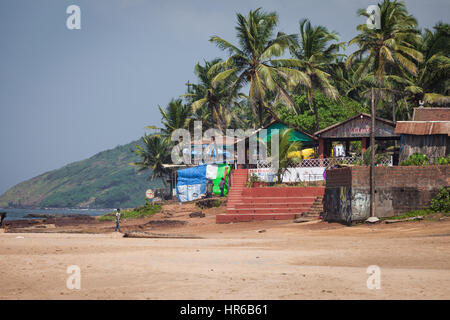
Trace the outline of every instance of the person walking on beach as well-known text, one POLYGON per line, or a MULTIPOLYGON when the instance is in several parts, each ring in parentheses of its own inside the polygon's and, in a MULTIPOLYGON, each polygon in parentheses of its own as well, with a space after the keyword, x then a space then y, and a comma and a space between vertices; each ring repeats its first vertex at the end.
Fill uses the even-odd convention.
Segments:
POLYGON ((118 229, 119 231, 120 232, 121 232, 120 227, 120 219, 121 215, 120 213, 120 209, 117 209, 116 212, 116 224, 115 233, 118 229))
POLYGON ((0 227, 3 227, 3 221, 5 218, 7 214, 6 212, 0 212, 0 227))
POLYGON ((223 197, 224 195, 225 181, 223 177, 222 177, 221 181, 219 183, 219 187, 221 192, 220 196, 223 197))

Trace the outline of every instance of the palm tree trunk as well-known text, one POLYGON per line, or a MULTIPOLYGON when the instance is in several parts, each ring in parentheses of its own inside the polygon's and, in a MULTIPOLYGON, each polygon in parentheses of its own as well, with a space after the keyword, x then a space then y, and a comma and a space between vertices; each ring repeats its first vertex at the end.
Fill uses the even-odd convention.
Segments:
POLYGON ((316 124, 316 130, 314 131, 318 131, 320 127, 319 123, 319 119, 318 112, 312 90, 308 89, 307 90, 306 94, 308 102, 308 103, 310 110, 314 112, 315 116, 316 124))
POLYGON ((215 121, 214 121, 218 129, 222 134, 223 132, 223 127, 222 122, 220 118, 219 113, 217 109, 217 106, 214 104, 212 108, 213 114, 212 112, 213 120, 215 117, 215 121))
POLYGON ((252 75, 250 82, 249 101, 250 107, 252 111, 254 117, 254 121, 251 121, 254 123, 252 123, 255 130, 257 128, 256 124, 256 120, 258 116, 257 113, 257 102, 255 98, 255 94, 254 90, 256 89, 251 90, 253 87, 254 89, 254 80, 252 75))
POLYGON ((403 97, 407 112, 408 120, 411 120, 411 116, 409 106, 405 97, 403 97))
POLYGON ((263 107, 261 102, 259 102, 258 105, 258 109, 259 121, 259 125, 261 129, 263 126, 263 107))
POLYGON ((306 92, 307 102, 308 100, 308 105, 311 111, 314 111, 311 100, 311 91, 308 89, 306 92))
POLYGON ((378 104, 381 99, 382 85, 381 81, 380 80, 377 92, 377 97, 375 101, 375 112, 374 117, 376 117, 376 108, 378 104))
POLYGON ((315 100, 314 95, 311 96, 311 97, 313 105, 315 115, 316 125, 316 131, 319 131, 320 129, 319 118, 317 106, 315 100))
POLYGON ((395 108, 395 103, 396 103, 395 99, 395 95, 392 95, 392 120, 395 124, 396 121, 395 108))

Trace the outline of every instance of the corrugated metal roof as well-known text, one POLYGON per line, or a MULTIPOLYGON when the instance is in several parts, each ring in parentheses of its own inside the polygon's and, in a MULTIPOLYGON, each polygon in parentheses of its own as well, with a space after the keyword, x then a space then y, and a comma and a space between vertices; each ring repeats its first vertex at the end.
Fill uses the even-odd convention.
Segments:
POLYGON ((396 125, 395 132, 397 134, 424 135, 432 135, 443 134, 450 135, 450 121, 398 121, 396 125))

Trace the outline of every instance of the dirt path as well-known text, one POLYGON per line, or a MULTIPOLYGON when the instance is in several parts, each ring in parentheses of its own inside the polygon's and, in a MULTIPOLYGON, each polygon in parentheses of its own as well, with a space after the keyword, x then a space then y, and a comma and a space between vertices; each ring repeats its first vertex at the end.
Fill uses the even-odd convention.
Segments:
POLYGON ((223 225, 215 225, 213 213, 204 218, 191 219, 187 225, 180 227, 161 227, 157 231, 201 235, 205 239, 123 239, 120 234, 0 233, 0 299, 446 299, 450 298, 450 220, 411 222, 393 225, 359 226, 350 227, 322 222, 295 224, 290 221, 272 221, 223 225), (81 290, 66 289, 66 268, 70 265, 78 265, 81 271, 81 290), (366 283, 369 276, 366 272, 368 265, 378 265, 381 271, 381 290, 368 290, 366 283))

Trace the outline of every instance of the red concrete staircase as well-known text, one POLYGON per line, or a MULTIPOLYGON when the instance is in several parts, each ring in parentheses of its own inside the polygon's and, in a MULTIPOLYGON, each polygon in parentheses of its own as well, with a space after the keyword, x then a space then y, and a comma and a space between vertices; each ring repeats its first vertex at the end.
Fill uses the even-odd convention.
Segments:
POLYGON ((324 187, 274 187, 246 188, 248 169, 239 169, 232 172, 232 185, 229 191, 226 214, 216 214, 216 223, 240 222, 258 220, 285 220, 294 219, 310 211, 313 204, 317 202, 318 198, 322 197, 324 193, 324 187))

